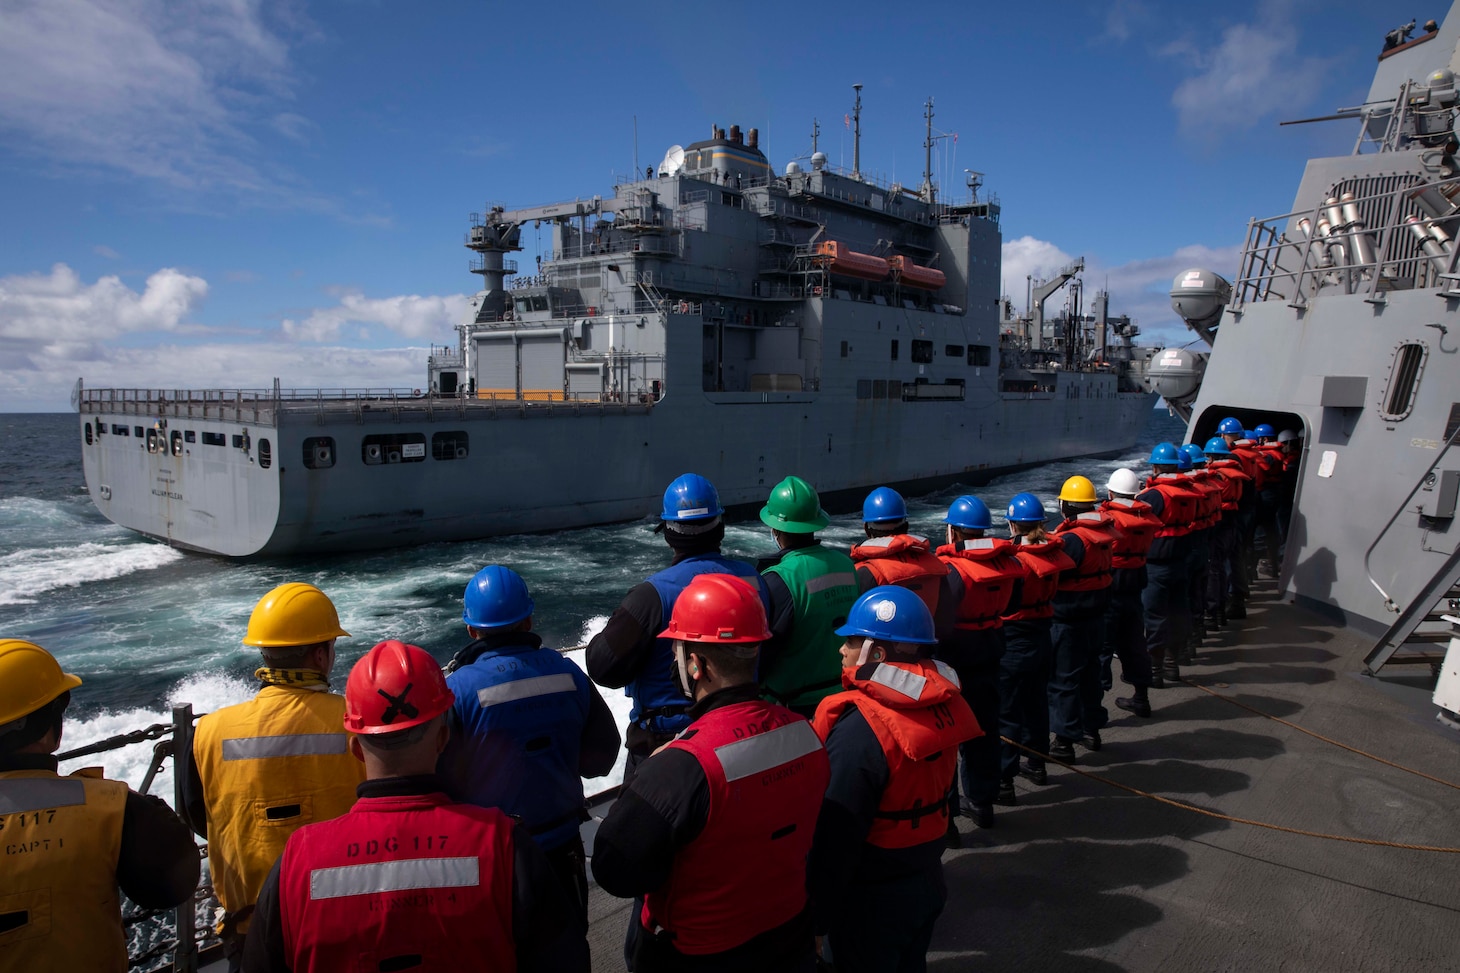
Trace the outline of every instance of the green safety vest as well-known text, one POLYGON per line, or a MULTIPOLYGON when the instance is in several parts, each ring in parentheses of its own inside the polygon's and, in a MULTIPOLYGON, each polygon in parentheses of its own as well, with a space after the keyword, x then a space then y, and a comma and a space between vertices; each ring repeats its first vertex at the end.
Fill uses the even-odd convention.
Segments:
POLYGON ((859 593, 854 564, 846 554, 817 545, 787 550, 778 562, 763 572, 779 576, 791 593, 795 610, 789 644, 773 655, 761 672, 762 687, 788 707, 812 707, 823 698, 841 689, 841 661, 839 650, 845 640, 833 631, 843 624, 859 593))

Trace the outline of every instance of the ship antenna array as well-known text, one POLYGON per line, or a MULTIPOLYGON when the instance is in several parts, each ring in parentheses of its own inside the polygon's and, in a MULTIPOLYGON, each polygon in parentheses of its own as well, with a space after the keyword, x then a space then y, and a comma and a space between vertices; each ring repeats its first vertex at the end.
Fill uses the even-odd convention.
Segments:
POLYGON ((853 109, 854 139, 854 156, 852 177, 861 180, 860 161, 860 115, 862 106, 861 95, 862 84, 857 83, 852 86, 856 94, 853 109))

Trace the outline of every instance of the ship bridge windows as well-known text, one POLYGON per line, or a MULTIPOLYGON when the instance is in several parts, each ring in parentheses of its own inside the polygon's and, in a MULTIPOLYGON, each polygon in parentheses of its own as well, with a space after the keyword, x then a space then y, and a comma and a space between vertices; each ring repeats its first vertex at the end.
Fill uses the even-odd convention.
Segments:
POLYGON ((914 339, 911 343, 911 360, 915 363, 927 364, 933 362, 934 354, 934 342, 927 340, 914 339))
POLYGON ((326 469, 334 466, 336 453, 335 442, 331 436, 306 437, 303 442, 303 464, 308 469, 326 469))
POLYGON ((1389 379, 1382 398, 1381 417, 1386 420, 1397 421, 1405 419, 1412 412, 1417 391, 1427 358, 1427 346, 1422 342, 1402 342, 1395 347, 1389 379))
POLYGON ((367 465, 389 465, 401 463, 424 462, 426 455, 426 441, 423 433, 393 433, 364 436, 362 440, 362 460, 367 465))
POLYGON ((436 460, 454 460, 467 458, 469 452, 468 443, 468 434, 464 431, 435 432, 432 436, 431 445, 432 458, 436 460))
POLYGON ((989 366, 991 363, 991 347, 986 345, 969 345, 967 352, 967 363, 972 366, 989 366))
POLYGON ((950 344, 945 346, 945 356, 951 358, 960 359, 964 357, 964 345, 950 344))

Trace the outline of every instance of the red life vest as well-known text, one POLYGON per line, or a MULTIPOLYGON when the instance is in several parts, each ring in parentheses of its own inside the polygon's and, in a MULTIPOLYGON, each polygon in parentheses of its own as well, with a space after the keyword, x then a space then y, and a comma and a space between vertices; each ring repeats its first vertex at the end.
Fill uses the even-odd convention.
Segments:
POLYGON ((1000 538, 974 538, 956 544, 939 547, 936 552, 939 559, 953 568, 963 580, 964 595, 958 607, 955 627, 961 630, 974 631, 1002 627, 1001 613, 1007 609, 1015 583, 1024 576, 1024 568, 1012 552, 1012 546, 1008 540, 1000 538))
POLYGON ((1142 567, 1146 561, 1146 555, 1161 523, 1148 504, 1133 499, 1114 498, 1101 504, 1099 509, 1111 518, 1121 535, 1116 540, 1112 555, 1112 568, 1117 569, 1133 569, 1142 567))
POLYGON ((1255 490, 1261 490, 1266 483, 1267 465, 1263 462, 1256 444, 1249 440, 1239 440, 1238 443, 1229 447, 1231 455, 1238 461, 1243 470, 1253 481, 1255 490))
POLYGON ((1198 505, 1198 519, 1196 523, 1196 530, 1206 529, 1214 526, 1219 522, 1221 515, 1222 485, 1211 471, 1205 468, 1193 470, 1186 474, 1189 481, 1202 495, 1198 505))
POLYGON ((1003 617, 1005 623, 1053 617, 1053 599, 1057 590, 1060 574, 1075 567, 1073 559, 1063 551, 1063 541, 1051 535, 1044 542, 1032 543, 1021 537, 1013 544, 1013 553, 1026 570, 1019 609, 1003 617))
POLYGON ((513 821, 498 809, 453 803, 444 793, 360 799, 343 817, 302 827, 290 837, 281 858, 279 886, 281 923, 286 956, 294 973, 407 968, 390 964, 396 957, 418 957, 420 969, 455 969, 467 957, 485 969, 512 971, 517 969, 513 933, 513 821))
POLYGON ((1281 444, 1275 443, 1259 444, 1256 449, 1260 479, 1259 490, 1269 487, 1281 480, 1285 466, 1285 459, 1281 444))
POLYGON ((898 849, 944 840, 948 818, 947 802, 957 765, 957 744, 985 735, 961 693, 953 669, 933 660, 903 661, 878 663, 867 679, 856 678, 853 670, 843 670, 843 684, 848 690, 828 697, 819 704, 814 721, 815 732, 825 741, 848 706, 859 709, 876 736, 888 764, 889 778, 865 841, 879 848, 898 849))
POLYGON ((865 567, 873 576, 879 585, 895 585, 915 591, 936 617, 943 580, 949 568, 931 552, 928 540, 903 534, 868 539, 853 547, 849 553, 857 567, 865 567))
POLYGON ((830 772, 827 755, 817 734, 805 719, 785 708, 758 700, 710 709, 667 746, 689 752, 699 763, 709 784, 709 811, 704 828, 696 838, 676 852, 668 882, 645 898, 640 923, 651 932, 667 931, 677 952, 688 955, 720 954, 793 919, 807 907, 806 864, 830 772))
POLYGON ((1155 475, 1148 479, 1147 488, 1156 490, 1163 498, 1163 507, 1158 516, 1162 524, 1156 533, 1156 537, 1184 536, 1191 533, 1198 518, 1201 495, 1187 479, 1179 474, 1167 473, 1155 475))
POLYGON ((1118 533, 1113 520, 1097 510, 1080 513, 1062 523, 1053 531, 1053 536, 1069 533, 1078 536, 1084 544, 1084 554, 1080 563, 1060 574, 1057 590, 1065 592, 1095 591, 1109 587, 1112 582, 1113 555, 1118 533))
POLYGON ((1238 509, 1246 483, 1251 482, 1251 478, 1241 467, 1240 462, 1230 459, 1210 460, 1207 469, 1221 479, 1223 489, 1221 507, 1224 512, 1230 512, 1238 509))

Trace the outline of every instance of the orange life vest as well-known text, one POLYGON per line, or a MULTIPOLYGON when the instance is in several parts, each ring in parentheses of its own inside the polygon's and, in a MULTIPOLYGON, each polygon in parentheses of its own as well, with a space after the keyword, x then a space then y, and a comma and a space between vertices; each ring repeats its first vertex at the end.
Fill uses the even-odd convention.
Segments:
POLYGON ((1238 509, 1246 484, 1251 482, 1251 478, 1242 468, 1240 462, 1230 459, 1210 460, 1207 469, 1221 479, 1223 489, 1221 507, 1224 512, 1230 512, 1238 509))
POLYGON ((898 849, 944 840, 948 819, 948 798, 957 766, 957 744, 985 735, 961 693, 954 670, 934 660, 880 662, 865 680, 856 678, 853 670, 843 670, 845 691, 825 698, 818 707, 812 726, 824 742, 847 707, 859 709, 879 742, 888 765, 889 777, 865 841, 879 848, 898 849))
POLYGON ((1013 553, 1026 570, 1019 609, 1003 617, 1005 623, 1053 617, 1053 599, 1057 590, 1061 572, 1074 568, 1074 561, 1063 549, 1063 541, 1050 535, 1044 542, 1032 543, 1021 537, 1013 546, 1013 553))
POLYGON ((1151 477, 1147 482, 1147 487, 1157 491, 1163 498, 1163 507, 1158 516, 1162 525, 1156 532, 1157 537, 1185 536, 1191 533, 1198 518, 1201 493, 1181 474, 1165 473, 1151 477))
POLYGON ((944 576, 948 573, 948 566, 932 553, 928 540, 905 534, 868 538, 851 549, 850 556, 857 567, 866 567, 880 585, 895 585, 916 592, 936 618, 944 576))
POLYGON ((1061 573, 1057 591, 1066 592, 1092 591, 1107 588, 1110 584, 1114 549, 1118 532, 1112 519, 1097 510, 1080 513, 1060 524, 1052 534, 1057 537, 1067 533, 1077 535, 1084 544, 1084 554, 1080 563, 1061 573))
POLYGON ((1221 518, 1222 486, 1216 475, 1206 468, 1193 470, 1186 474, 1189 480, 1202 495, 1198 508, 1197 530, 1207 529, 1216 525, 1221 518))
POLYGON ((1149 504, 1134 499, 1114 498, 1101 504, 1099 509, 1112 519, 1120 533, 1116 541, 1112 556, 1112 567, 1119 570, 1140 568, 1145 564, 1147 552, 1161 524, 1149 504))
POLYGON ((957 572, 963 582, 964 594, 957 610, 955 625, 958 630, 973 631, 1002 627, 1001 613, 1008 607, 1015 583, 1024 577, 1024 569, 1020 561, 1013 555, 1011 542, 1001 538, 978 538, 937 548, 937 557, 957 572))

